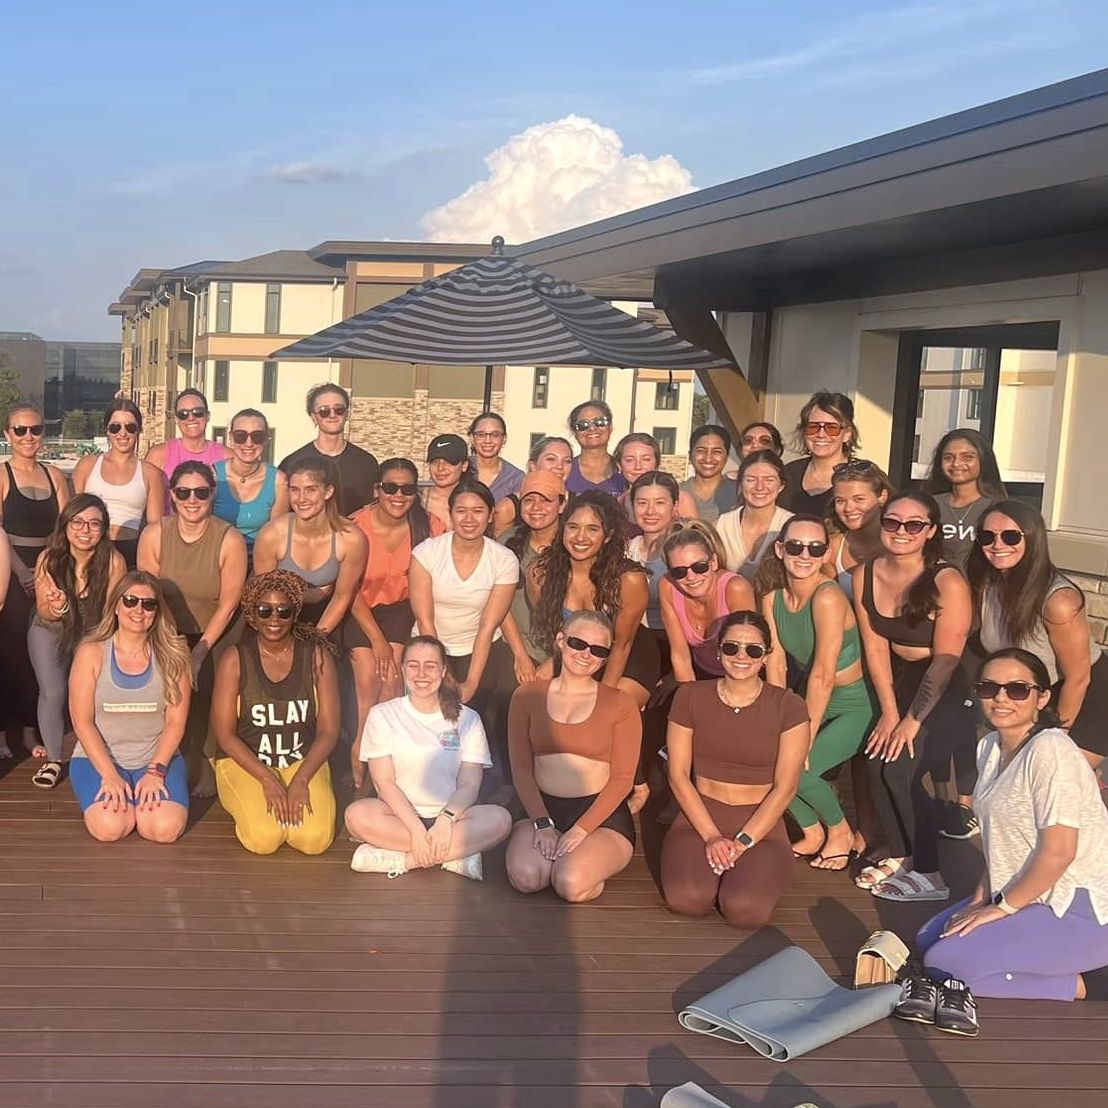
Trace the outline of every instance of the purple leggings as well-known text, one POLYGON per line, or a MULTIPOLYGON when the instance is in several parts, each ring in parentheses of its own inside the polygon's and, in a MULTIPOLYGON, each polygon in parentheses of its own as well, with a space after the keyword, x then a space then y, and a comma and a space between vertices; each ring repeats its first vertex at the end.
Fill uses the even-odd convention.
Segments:
POLYGON ((1074 1000, 1078 974, 1108 965, 1108 924, 1099 925, 1086 890, 1079 889, 1065 915, 1059 919, 1049 907, 1037 903, 1020 910, 1015 915, 981 926, 966 936, 940 937, 949 918, 969 904, 969 897, 938 914, 920 929, 916 942, 930 976, 941 981, 950 976, 966 982, 976 995, 995 998, 1074 1000))

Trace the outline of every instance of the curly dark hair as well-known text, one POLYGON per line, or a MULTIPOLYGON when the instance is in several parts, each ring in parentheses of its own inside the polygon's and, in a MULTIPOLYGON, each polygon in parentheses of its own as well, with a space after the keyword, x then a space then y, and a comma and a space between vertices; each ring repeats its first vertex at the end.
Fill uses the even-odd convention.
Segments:
POLYGON ((562 612, 571 576, 571 561, 565 542, 565 530, 568 523, 582 511, 591 511, 601 521, 605 541, 588 574, 594 588, 593 606, 613 621, 619 611, 623 573, 645 571, 642 566, 627 558, 625 551, 626 513, 614 497, 605 492, 587 491, 574 498, 562 517, 554 540, 535 562, 535 572, 542 582, 539 599, 533 612, 532 635, 534 642, 549 654, 553 652, 555 636, 562 626, 562 612))
POLYGON ((260 575, 249 577, 244 586, 241 599, 242 609, 247 623, 256 633, 255 610, 262 596, 269 592, 278 592, 286 597, 295 610, 291 629, 293 637, 306 642, 323 646, 334 655, 338 652, 336 646, 313 625, 298 620, 304 601, 305 582, 300 576, 289 571, 277 569, 260 575))

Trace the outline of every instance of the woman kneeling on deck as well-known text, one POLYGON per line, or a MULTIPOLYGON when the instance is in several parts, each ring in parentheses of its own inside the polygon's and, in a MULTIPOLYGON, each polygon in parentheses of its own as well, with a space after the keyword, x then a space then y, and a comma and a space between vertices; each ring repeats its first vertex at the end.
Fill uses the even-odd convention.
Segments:
POLYGON ((223 757, 217 760, 215 773, 219 801, 234 819, 237 838, 251 853, 270 854, 285 842, 304 854, 321 854, 332 844, 337 809, 327 760, 338 740, 340 711, 336 668, 327 643, 315 627, 296 621, 303 605, 304 583, 299 576, 281 569, 248 579, 241 598, 246 620, 252 630, 234 650, 227 650, 218 663, 213 697, 212 724, 223 757))
POLYGON ((357 872, 385 872, 394 878, 412 869, 439 867, 478 880, 482 878, 482 853, 507 838, 512 817, 503 806, 476 803, 484 770, 492 765, 483 723, 475 710, 461 704, 458 687, 448 669, 445 646, 433 636, 417 636, 404 648, 400 668, 408 693, 371 708, 362 734, 360 758, 368 762, 377 798, 357 800, 345 810, 346 828, 361 841, 350 866, 357 872))
POLYGON ((590 901, 600 895, 607 880, 627 866, 633 853, 635 830, 628 802, 641 749, 642 724, 637 705, 627 693, 593 679, 612 651, 612 623, 603 613, 584 609, 570 615, 554 639, 555 656, 560 659, 561 673, 551 680, 534 680, 517 689, 511 701, 508 724, 513 783, 528 817, 516 824, 507 851, 508 878, 516 889, 529 894, 551 886, 559 896, 571 902, 590 901))
POLYGON ((184 760, 178 753, 189 708, 191 669, 187 643, 176 631, 156 578, 142 571, 129 571, 112 591, 104 617, 77 649, 69 676, 69 707, 78 741, 70 765, 70 781, 84 815, 85 825, 94 838, 107 842, 120 840, 136 829, 142 838, 165 843, 176 841, 187 824, 189 794, 184 760))

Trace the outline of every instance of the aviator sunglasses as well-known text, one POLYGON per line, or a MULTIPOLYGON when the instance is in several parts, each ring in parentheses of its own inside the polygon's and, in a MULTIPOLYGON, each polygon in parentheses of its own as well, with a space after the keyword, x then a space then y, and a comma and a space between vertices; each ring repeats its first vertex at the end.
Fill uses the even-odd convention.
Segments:
POLYGON ((343 404, 337 404, 328 406, 320 406, 315 410, 315 414, 321 418, 326 419, 334 417, 344 417, 348 411, 347 405, 343 404))
POLYGON ((418 486, 414 483, 401 483, 390 481, 380 483, 379 487, 381 491, 387 495, 393 495, 400 494, 407 497, 416 495, 418 491, 418 486))
POLYGON ((177 409, 176 414, 177 420, 183 422, 190 418, 197 419, 203 419, 207 414, 207 409, 201 405, 196 407, 177 409))
POLYGON ((9 429, 16 437, 21 438, 28 434, 34 437, 38 437, 42 435, 44 431, 44 424, 39 423, 31 425, 13 425, 9 429))
POLYGON ((1024 536, 1023 532, 1017 529, 1004 529, 999 531, 989 530, 981 530, 977 532, 977 542, 983 547, 993 546, 998 537, 1004 546, 1014 547, 1021 542, 1024 536))
POLYGON ((728 640, 720 643, 719 650, 722 655, 735 656, 741 652, 751 659, 760 659, 767 653, 764 645, 753 643, 744 643, 732 640, 728 640))
POLYGON ((133 422, 124 423, 112 422, 107 427, 108 432, 114 435, 124 431, 128 434, 133 435, 138 432, 138 425, 133 422))
POLYGON ((172 490, 173 494, 177 500, 183 502, 194 496, 199 501, 206 501, 210 498, 212 490, 209 486, 205 485, 204 486, 194 487, 175 486, 172 490))
POLYGON ((262 620, 268 620, 275 613, 278 619, 282 621, 288 621, 292 619, 294 615, 294 609, 292 605, 275 605, 261 603, 256 605, 255 610, 258 617, 262 620))
POLYGON ((803 431, 806 437, 814 437, 822 432, 829 438, 837 438, 843 433, 843 426, 840 422, 820 421, 809 421, 804 424, 803 431))
POLYGON ((122 605, 128 609, 133 609, 137 606, 141 606, 142 610, 147 613, 156 611, 159 605, 158 599, 150 597, 139 597, 133 594, 126 594, 121 597, 122 605))
POLYGON ((611 647, 588 643, 587 641, 576 636, 567 636, 565 642, 572 650, 579 651, 587 651, 593 656, 599 659, 607 659, 611 653, 611 647))
POLYGON ((1038 685, 1023 681, 998 682, 993 680, 981 680, 976 683, 974 688, 979 698, 985 700, 995 700, 1002 689, 1009 700, 1020 702, 1027 700, 1033 690, 1040 689, 1038 685))
POLYGON ((604 416, 599 416, 591 419, 579 419, 574 421, 573 426, 573 430, 579 433, 584 432, 590 429, 598 429, 610 427, 612 422, 611 418, 604 416))
POLYGON ((902 530, 912 536, 918 535, 933 525, 929 520, 901 520, 886 516, 880 520, 881 529, 887 533, 894 534, 902 530))
POLYGON ((794 557, 799 556, 806 551, 814 558, 822 558, 828 550, 828 543, 821 541, 813 541, 806 543, 800 540, 790 539, 782 543, 785 553, 794 557))
POLYGON ((710 568, 710 559, 705 558, 697 561, 687 566, 682 566, 670 567, 668 570, 669 575, 672 579, 680 581, 686 578, 690 572, 699 575, 706 574, 710 568))
POLYGON ((267 442, 268 436, 268 430, 259 430, 249 431, 238 429, 231 432, 231 437, 233 442, 238 445, 244 445, 249 441, 256 445, 263 445, 267 442))

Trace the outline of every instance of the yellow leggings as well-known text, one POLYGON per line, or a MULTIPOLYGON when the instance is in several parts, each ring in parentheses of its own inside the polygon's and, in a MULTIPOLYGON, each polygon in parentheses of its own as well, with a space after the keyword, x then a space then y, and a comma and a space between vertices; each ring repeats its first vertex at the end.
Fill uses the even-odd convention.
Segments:
MULTIPOLYGON (((256 854, 272 854, 284 843, 307 855, 322 854, 333 842, 336 814, 336 804, 328 765, 324 763, 316 772, 309 783, 309 799, 312 811, 305 811, 303 821, 299 827, 282 827, 273 814, 267 813, 265 795, 260 782, 228 756, 216 761, 215 772, 218 796, 223 808, 233 817, 237 838, 247 850, 256 854)), ((302 763, 290 767, 270 770, 287 785, 293 780, 302 763)))

